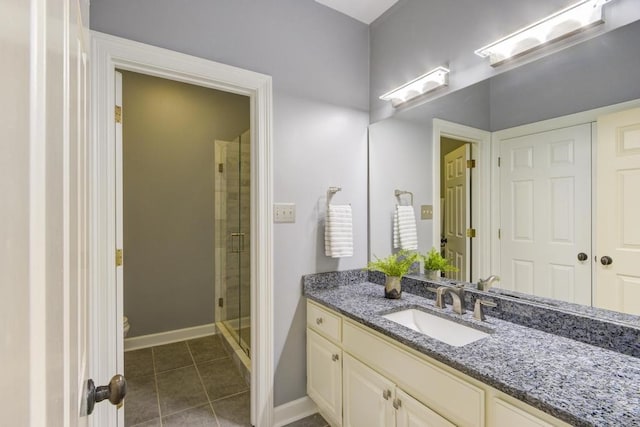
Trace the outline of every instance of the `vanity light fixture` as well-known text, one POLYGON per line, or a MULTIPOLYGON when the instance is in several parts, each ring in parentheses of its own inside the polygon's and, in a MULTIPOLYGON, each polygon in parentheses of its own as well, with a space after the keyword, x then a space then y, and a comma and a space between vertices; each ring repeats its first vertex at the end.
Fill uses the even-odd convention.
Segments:
POLYGON ((583 0, 545 18, 475 51, 476 54, 482 57, 489 57, 491 66, 497 66, 507 60, 530 52, 551 43, 565 38, 604 22, 602 15, 602 6, 611 0, 583 0))
POLYGON ((434 90, 440 87, 448 85, 448 77, 450 70, 444 67, 438 67, 397 88, 390 91, 380 96, 380 99, 391 101, 394 107, 426 93, 434 90))

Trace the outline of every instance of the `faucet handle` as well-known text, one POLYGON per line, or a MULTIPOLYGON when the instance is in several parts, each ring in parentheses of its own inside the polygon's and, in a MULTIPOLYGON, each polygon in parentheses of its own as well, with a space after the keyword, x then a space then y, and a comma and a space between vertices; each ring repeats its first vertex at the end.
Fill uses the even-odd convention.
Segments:
POLYGON ((436 289, 436 299, 435 306, 438 308, 442 309, 446 308, 446 304, 444 300, 444 293, 447 288, 445 286, 441 286, 436 289))
POLYGON ((474 319, 482 321, 483 321, 487 320, 484 314, 483 306, 493 307, 497 307, 497 303, 487 300, 483 300, 479 298, 475 300, 474 311, 474 319))
POLYGON ((481 291, 488 291, 491 287, 493 283, 493 282, 500 281, 500 277, 496 275, 492 275, 485 279, 479 279, 477 286, 477 289, 481 291))

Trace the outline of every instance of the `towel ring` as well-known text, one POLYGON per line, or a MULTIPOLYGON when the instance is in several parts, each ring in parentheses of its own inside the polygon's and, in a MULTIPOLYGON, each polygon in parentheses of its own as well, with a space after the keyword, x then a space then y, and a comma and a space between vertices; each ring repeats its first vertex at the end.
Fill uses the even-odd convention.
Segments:
POLYGON ((327 191, 327 206, 329 205, 333 196, 338 192, 342 190, 342 188, 341 187, 337 187, 331 186, 327 191))
POLYGON ((401 196, 404 195, 408 194, 410 197, 410 206, 413 206, 413 193, 409 191, 395 189, 395 195, 401 203, 401 196))

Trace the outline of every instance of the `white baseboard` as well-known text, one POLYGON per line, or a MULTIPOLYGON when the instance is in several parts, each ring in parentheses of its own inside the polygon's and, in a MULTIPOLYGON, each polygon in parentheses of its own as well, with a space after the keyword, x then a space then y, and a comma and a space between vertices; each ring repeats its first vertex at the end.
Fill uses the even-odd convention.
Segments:
POLYGON ((314 414, 318 412, 318 409, 315 403, 307 396, 287 403, 274 408, 274 427, 281 427, 293 422, 314 414))
POLYGON ((239 319, 237 318, 229 320, 225 320, 220 323, 222 323, 226 324, 231 328, 235 329, 239 329, 239 328, 241 324, 247 326, 251 324, 250 321, 250 317, 244 317, 239 319))
POLYGON ((214 334, 216 333, 216 328, 215 323, 212 323, 193 327, 147 335, 128 338, 124 339, 124 351, 136 350, 138 349, 167 344, 214 334))

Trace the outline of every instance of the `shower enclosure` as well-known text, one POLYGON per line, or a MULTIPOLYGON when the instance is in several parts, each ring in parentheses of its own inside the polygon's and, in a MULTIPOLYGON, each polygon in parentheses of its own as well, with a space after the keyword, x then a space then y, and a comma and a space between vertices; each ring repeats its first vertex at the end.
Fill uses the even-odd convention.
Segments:
POLYGON ((217 305, 216 314, 216 321, 225 336, 230 338, 250 358, 250 241, 250 131, 246 131, 232 141, 215 141, 215 272, 217 305))

